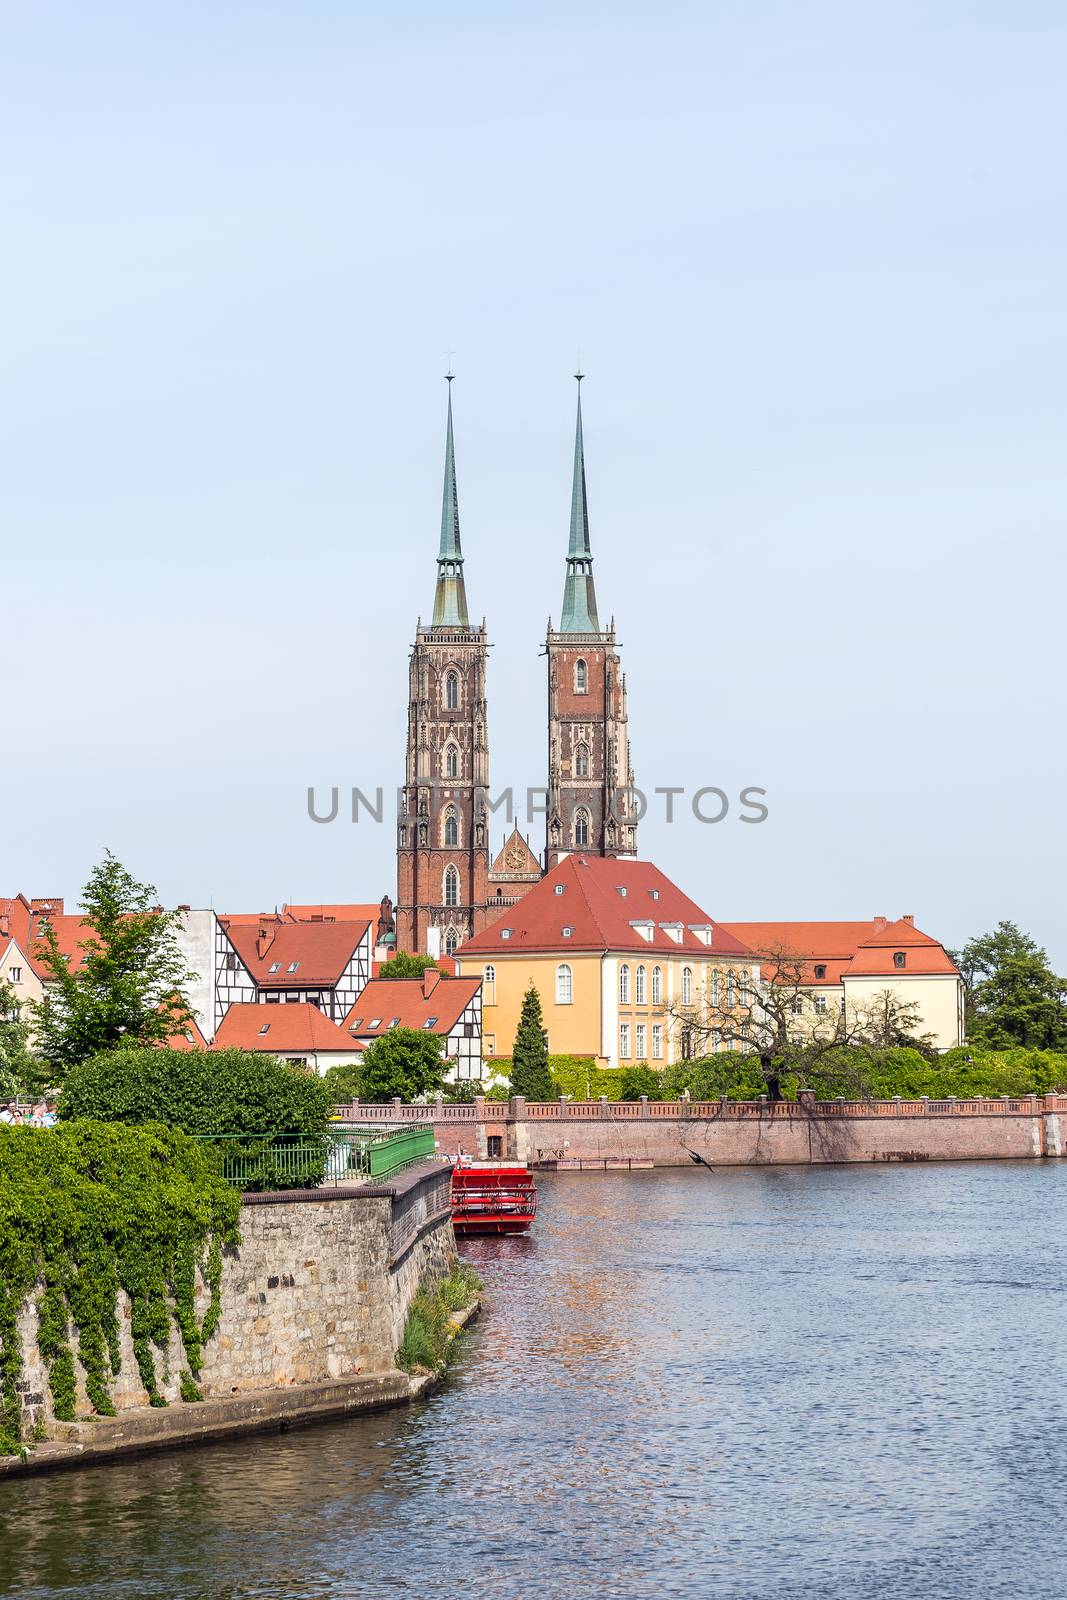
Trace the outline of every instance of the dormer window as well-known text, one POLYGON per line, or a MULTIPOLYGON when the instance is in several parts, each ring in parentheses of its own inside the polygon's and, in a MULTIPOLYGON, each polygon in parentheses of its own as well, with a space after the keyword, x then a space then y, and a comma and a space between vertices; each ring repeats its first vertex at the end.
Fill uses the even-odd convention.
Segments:
POLYGON ((570 939, 573 934, 573 928, 570 926, 564 926, 561 930, 562 937, 570 939))
POLYGON ((816 963, 814 967, 814 975, 816 979, 825 979, 827 970, 826 965, 822 963, 816 963))
POLYGON ((906 952, 899 951, 894 953, 893 960, 895 968, 899 970, 906 968, 906 952))
POLYGON ((561 884, 557 884, 554 888, 555 895, 562 895, 565 889, 565 885, 561 884))
POLYGON ((627 893, 627 887, 623 885, 617 886, 617 891, 621 897, 626 897, 627 893))
POLYGON ((511 938, 513 930, 509 928, 501 929, 500 936, 502 940, 508 940, 511 938))
POLYGON ((660 897, 660 891, 654 888, 649 890, 650 897, 657 902, 660 897))

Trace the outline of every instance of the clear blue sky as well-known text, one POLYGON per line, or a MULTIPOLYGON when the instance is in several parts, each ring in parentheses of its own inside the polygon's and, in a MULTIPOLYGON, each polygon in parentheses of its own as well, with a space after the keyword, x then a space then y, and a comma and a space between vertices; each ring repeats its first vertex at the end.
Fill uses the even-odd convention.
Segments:
POLYGON ((952 944, 1008 915, 1033 931, 1067 969, 1063 861, 1067 125, 1067 15, 1053 3, 605 5, 108 4, 5 7, 0 109, 4 225, 0 454, 5 682, 0 892, 75 893, 106 843, 168 900, 256 910, 286 899, 374 899, 395 886, 391 830, 308 822, 306 786, 395 784, 402 770, 407 659, 416 616, 431 609, 444 431, 446 351, 454 352, 458 479, 470 606, 491 628, 490 728, 494 787, 544 781, 544 624, 563 597, 576 355, 583 363, 591 527, 601 614, 617 616, 627 670, 638 783, 767 787, 772 818, 762 826, 645 823, 641 847, 716 917, 838 917, 907 913, 952 944))

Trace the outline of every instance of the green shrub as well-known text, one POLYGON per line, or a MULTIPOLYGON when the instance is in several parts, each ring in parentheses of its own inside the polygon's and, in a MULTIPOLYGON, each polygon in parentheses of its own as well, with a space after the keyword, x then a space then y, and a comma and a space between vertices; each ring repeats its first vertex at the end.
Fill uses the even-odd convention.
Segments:
POLYGON ((325 1132, 334 1103, 324 1080, 261 1053, 236 1050, 184 1051, 138 1046, 99 1054, 70 1070, 59 1103, 60 1119, 91 1118, 101 1121, 135 1124, 157 1121, 190 1134, 265 1134, 314 1136, 325 1132))
POLYGON ((48 1371, 55 1417, 73 1419, 77 1391, 72 1329, 91 1405, 99 1414, 113 1414, 109 1380, 119 1371, 120 1352, 116 1297, 121 1287, 130 1300, 130 1331, 141 1380, 153 1406, 166 1404, 157 1388, 154 1350, 164 1350, 176 1324, 184 1347, 188 1376, 181 1384, 182 1398, 191 1398, 202 1363, 202 1347, 218 1325, 223 1246, 238 1242, 239 1195, 220 1178, 210 1151, 178 1131, 155 1124, 136 1126, 75 1120, 49 1130, 0 1126, 0 1450, 14 1451, 20 1446, 18 1392, 23 1360, 16 1321, 23 1302, 36 1291, 37 1344, 48 1371), (197 1322, 195 1294, 197 1268, 210 1289, 210 1304, 202 1322, 197 1322))
POLYGON ((408 1372, 439 1372, 444 1370, 455 1331, 452 1321, 453 1314, 470 1306, 483 1286, 476 1273, 466 1263, 456 1262, 447 1276, 435 1282, 425 1282, 419 1288, 410 1307, 401 1344, 396 1357, 397 1366, 408 1372))

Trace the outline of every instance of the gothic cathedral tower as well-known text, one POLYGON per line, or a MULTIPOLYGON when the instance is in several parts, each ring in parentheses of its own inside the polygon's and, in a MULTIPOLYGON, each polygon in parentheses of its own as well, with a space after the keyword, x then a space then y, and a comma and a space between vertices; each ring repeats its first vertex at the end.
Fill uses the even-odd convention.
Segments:
POLYGON ((485 625, 473 627, 469 624, 463 572, 454 454, 450 372, 442 521, 433 619, 429 627, 418 626, 409 668, 409 703, 405 782, 397 836, 397 948, 411 952, 452 953, 458 944, 484 925, 488 883, 487 785, 488 765, 486 681, 487 641, 485 625))
POLYGON ((577 373, 578 398, 569 547, 563 609, 558 633, 549 622, 547 641, 548 672, 549 770, 546 869, 551 869, 564 855, 577 850, 602 856, 635 855, 637 823, 627 726, 626 688, 616 648, 614 622, 603 632, 598 621, 589 535, 580 388, 582 373, 577 373))

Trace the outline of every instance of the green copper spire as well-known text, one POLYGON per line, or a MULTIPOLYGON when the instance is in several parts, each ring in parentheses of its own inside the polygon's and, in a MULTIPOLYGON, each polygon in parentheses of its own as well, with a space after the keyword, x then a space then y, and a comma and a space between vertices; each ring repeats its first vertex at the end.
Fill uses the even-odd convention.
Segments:
POLYGON ((585 474, 580 385, 584 375, 580 371, 574 375, 578 384, 578 396, 569 547, 564 598, 560 629, 562 633, 599 633, 589 534, 585 474))
POLYGON ((451 387, 454 376, 451 371, 446 376, 448 391, 447 433, 440 545, 437 561, 438 573, 432 622, 433 627, 469 627, 463 572, 454 453, 451 387))

